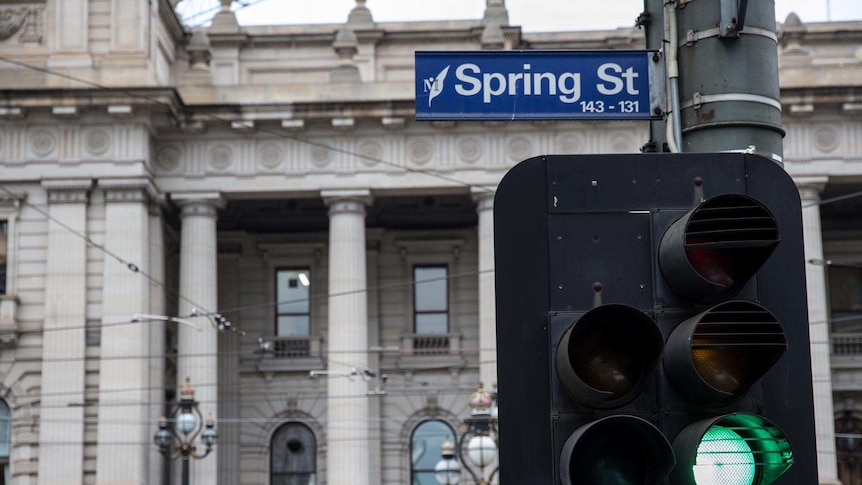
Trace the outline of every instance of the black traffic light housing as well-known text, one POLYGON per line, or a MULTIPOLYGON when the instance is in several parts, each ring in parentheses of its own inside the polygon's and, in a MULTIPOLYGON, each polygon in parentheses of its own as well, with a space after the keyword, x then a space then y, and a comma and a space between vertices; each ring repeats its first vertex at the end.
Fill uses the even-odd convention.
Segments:
POLYGON ((748 483, 755 485, 813 483, 817 480, 800 202, 794 183, 780 166, 759 156, 743 154, 644 154, 636 155, 561 155, 532 158, 514 167, 501 182, 495 200, 495 239, 499 386, 506 391, 500 394, 500 484, 656 484, 689 485, 748 483), (742 465, 728 463, 726 459, 744 457, 742 465))

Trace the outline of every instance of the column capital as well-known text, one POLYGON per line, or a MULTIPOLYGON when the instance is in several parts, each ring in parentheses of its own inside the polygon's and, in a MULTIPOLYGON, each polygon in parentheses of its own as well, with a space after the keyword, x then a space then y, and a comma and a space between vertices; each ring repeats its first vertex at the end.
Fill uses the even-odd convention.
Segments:
POLYGON ((365 205, 371 205, 373 201, 373 197, 368 189, 350 189, 346 190, 320 190, 321 197, 326 205, 329 206, 335 202, 343 200, 349 200, 361 203, 365 205))
POLYGON ((471 196, 473 200, 477 205, 477 212, 493 209, 496 191, 496 187, 492 186, 471 186, 470 189, 471 196))
POLYGON ((192 215, 217 217, 217 210, 225 207, 225 202, 220 193, 216 192, 204 192, 202 193, 173 193, 169 195, 171 199, 181 210, 181 217, 192 215))
POLYGON ((807 176, 803 177, 795 177, 793 180, 799 191, 802 200, 820 200, 820 194, 825 188, 829 180, 829 176, 807 176))
POLYGON ((365 189, 357 189, 353 190, 321 190, 321 196, 324 202, 329 208, 329 215, 340 213, 358 213, 365 214, 365 208, 373 203, 373 198, 369 190, 365 189))
POLYGON ((107 178, 98 180, 98 186, 104 190, 106 202, 136 202, 147 203, 158 198, 158 192, 149 178, 143 177, 136 177, 132 178, 107 178))
POLYGON ((94 182, 90 179, 54 179, 52 180, 43 180, 41 184, 48 194, 48 199, 49 203, 87 203, 90 190, 91 190, 94 182))

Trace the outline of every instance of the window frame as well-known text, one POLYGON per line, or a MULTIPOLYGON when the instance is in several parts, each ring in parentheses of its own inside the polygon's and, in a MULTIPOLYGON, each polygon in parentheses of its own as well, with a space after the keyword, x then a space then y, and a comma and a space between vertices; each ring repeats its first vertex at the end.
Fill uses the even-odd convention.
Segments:
POLYGON ((298 267, 300 266, 279 266, 274 268, 273 274, 275 280, 274 285, 275 301, 277 302, 274 308, 273 335, 276 337, 288 337, 292 336, 299 337, 311 337, 313 334, 312 330, 313 326, 313 283, 314 273, 310 266, 298 267), (307 272, 309 281, 308 290, 308 295, 307 312, 302 313, 298 312, 289 312, 281 313, 279 310, 279 273, 282 272, 307 272), (282 335, 279 331, 279 318, 285 316, 307 316, 307 331, 305 335, 282 335))
POLYGON ((275 449, 275 442, 281 432, 286 432, 291 427, 304 429, 308 436, 312 440, 311 445, 307 448, 311 450, 310 454, 312 463, 310 471, 298 471, 278 472, 278 476, 299 477, 305 476, 316 481, 319 477, 318 466, 319 441, 317 436, 312 428, 306 424, 298 421, 286 421, 275 428, 270 438, 269 447, 269 452, 270 456, 269 463, 269 477, 270 483, 275 483, 276 474, 275 449))
MULTIPOLYGON (((408 456, 410 467, 410 484, 416 484, 416 474, 430 474, 433 480, 434 468, 433 466, 426 469, 417 469, 414 459, 414 447, 416 443, 416 434, 422 427, 430 423, 440 423, 448 430, 450 441, 454 446, 458 446, 457 435, 454 428, 446 421, 442 419, 428 418, 430 419, 424 419, 414 427, 409 436, 408 456)), ((428 450, 434 456, 439 457, 434 462, 435 466, 441 457, 441 446, 445 439, 440 440, 440 444, 428 450)), ((433 485, 436 481, 431 481, 433 485)))
POLYGON ((0 260, 0 281, 0 295, 4 295, 7 294, 8 273, 8 269, 10 265, 9 251, 10 247, 9 240, 9 227, 10 225, 8 220, 0 216, 0 236, 6 241, 0 240, 0 248, 3 252, 2 257, 0 260))
POLYGON ((4 281, 5 283, 5 292, 0 292, 0 296, 13 297, 16 295, 17 287, 17 229, 18 221, 20 214, 21 200, 9 198, 4 198, 0 197, 0 221, 5 221, 6 225, 6 268, 4 281))
POLYGON ((442 335, 450 333, 452 328, 451 323, 451 299, 449 293, 451 291, 449 263, 422 263, 412 265, 413 286, 412 291, 412 311, 413 315, 412 330, 415 335, 442 335), (436 269, 441 268, 445 270, 445 274, 443 282, 445 283, 445 291, 443 292, 445 300, 444 306, 446 310, 440 311, 419 311, 417 303, 419 286, 416 282, 420 280, 417 276, 417 271, 423 269, 436 269), (418 315, 436 315, 443 314, 445 317, 446 327, 444 332, 420 332, 418 325, 418 315))
POLYGON ((0 472, 3 475, 0 478, 2 484, 10 484, 11 472, 10 458, 12 450, 12 415, 11 408, 5 399, 0 398, 0 419, 4 419, 4 414, 8 421, 6 427, 6 436, 0 435, 0 446, 4 443, 7 448, 7 453, 4 455, 0 455, 0 472))

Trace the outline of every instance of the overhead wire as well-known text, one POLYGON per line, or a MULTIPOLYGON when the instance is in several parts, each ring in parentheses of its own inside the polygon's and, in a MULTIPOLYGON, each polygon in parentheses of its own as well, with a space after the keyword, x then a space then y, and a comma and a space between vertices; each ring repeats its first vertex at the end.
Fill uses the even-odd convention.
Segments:
MULTIPOLYGON (((221 6, 214 6, 214 7, 196 12, 188 16, 182 18, 183 22, 190 27, 199 27, 204 25, 212 20, 212 18, 208 18, 198 21, 193 21, 196 19, 217 13, 221 10, 221 6)), ((238 3, 239 7, 231 9, 234 13, 245 8, 253 6, 268 0, 248 0, 250 1, 233 0, 233 3, 238 3)))
MULTIPOLYGON (((34 210, 44 217, 62 227, 83 240, 89 245, 103 252, 127 267, 131 271, 139 273, 152 283, 163 288, 174 296, 198 309, 204 314, 209 316, 218 315, 224 312, 208 310, 150 275, 135 264, 120 257, 103 246, 96 243, 88 237, 53 217, 46 211, 27 201, 25 197, 20 196, 0 184, 0 190, 34 210)), ((259 131, 319 148, 373 162, 394 167, 407 172, 421 174, 437 178, 452 183, 476 190, 494 193, 492 189, 463 182, 457 179, 432 171, 416 169, 386 161, 381 158, 370 156, 296 135, 290 135, 282 131, 272 130, 263 128, 259 131)), ((173 112, 174 106, 151 96, 144 95, 122 88, 112 88, 92 81, 20 61, 4 56, 0 56, 0 61, 46 74, 56 76, 100 90, 118 92, 131 97, 164 107, 173 112)), ((229 125, 231 121, 211 114, 197 112, 205 118, 229 125)), ((195 111, 186 107, 185 113, 195 113, 195 111)), ((234 331, 243 332, 233 327, 234 331)))
MULTIPOLYGON (((485 186, 472 184, 444 175, 438 171, 418 169, 387 161, 381 158, 368 155, 313 140, 309 138, 292 134, 279 130, 270 129, 264 126, 256 129, 257 131, 300 143, 363 160, 393 167, 406 172, 424 175, 474 190, 491 194, 496 191, 485 186)), ((127 88, 118 88, 106 86, 86 79, 34 65, 0 55, 0 62, 4 62, 27 69, 31 69, 46 74, 56 76, 100 90, 118 93, 164 107, 170 112, 174 112, 174 105, 147 95, 137 93, 127 88)), ((216 115, 182 105, 182 113, 177 113, 185 115, 193 114, 207 120, 218 122, 229 126, 233 121, 216 115)))
MULTIPOLYGON (((41 214, 59 225, 68 231, 83 239, 89 245, 103 252, 108 256, 127 267, 131 271, 139 274, 150 282, 163 288, 167 291, 171 291, 177 297, 199 308, 199 306, 178 292, 174 292, 163 283, 157 280, 133 263, 124 259, 104 246, 96 243, 86 236, 58 220, 36 206, 32 204, 27 204, 32 208, 41 214)), ((408 167, 392 164, 374 157, 370 157, 326 144, 305 139, 303 137, 289 136, 285 133, 272 130, 259 130, 263 132, 274 134, 291 140, 309 144, 309 145, 321 148, 367 160, 394 166, 406 171, 412 171, 433 176, 438 175, 428 171, 411 169, 408 167)), ((803 208, 827 204, 856 197, 862 195, 862 191, 852 193, 803 205, 803 208)), ((18 62, 11 61, 7 58, 0 56, 0 61, 8 62, 14 64, 31 68, 54 75, 58 75, 77 82, 87 82, 70 76, 18 62)), ((265 306, 274 306, 283 303, 279 302, 272 302, 274 303, 263 304, 224 310, 218 313, 238 312, 265 306)), ((472 186, 450 178, 441 175, 441 179, 461 185, 472 186)), ((417 282, 404 283, 388 285, 381 285, 381 289, 387 287, 393 287, 414 284, 417 282)), ((213 120, 227 123, 230 121, 206 114, 202 115, 213 120)), ((116 92, 116 89, 104 87, 95 83, 87 83, 90 85, 99 89, 111 90, 116 92)), ((16 195, 4 187, 0 186, 2 190, 12 197, 16 195)), ((354 293, 368 291, 373 291, 373 289, 364 289, 342 294, 354 293)), ((843 433, 842 435, 862 437, 862 435, 843 433)), ((324 298, 329 298, 334 295, 325 295, 313 299, 324 298)), ((153 101, 153 99, 148 97, 143 97, 149 101, 153 101)), ((485 187, 480 188, 493 192, 485 187)), ((39 444, 52 444, 44 442, 39 444)), ((89 329, 93 327, 85 327, 89 329)))

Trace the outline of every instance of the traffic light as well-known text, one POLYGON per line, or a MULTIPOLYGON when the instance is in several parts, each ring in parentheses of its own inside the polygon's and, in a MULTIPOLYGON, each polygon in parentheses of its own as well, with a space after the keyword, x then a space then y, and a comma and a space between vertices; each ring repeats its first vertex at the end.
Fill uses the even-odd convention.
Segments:
POLYGON ((501 182, 495 200, 495 238, 498 356, 500 395, 500 484, 625 485, 752 485, 817 483, 800 201, 794 183, 779 165, 762 157, 745 154, 643 154, 639 155, 560 155, 531 158, 514 167, 501 182))

